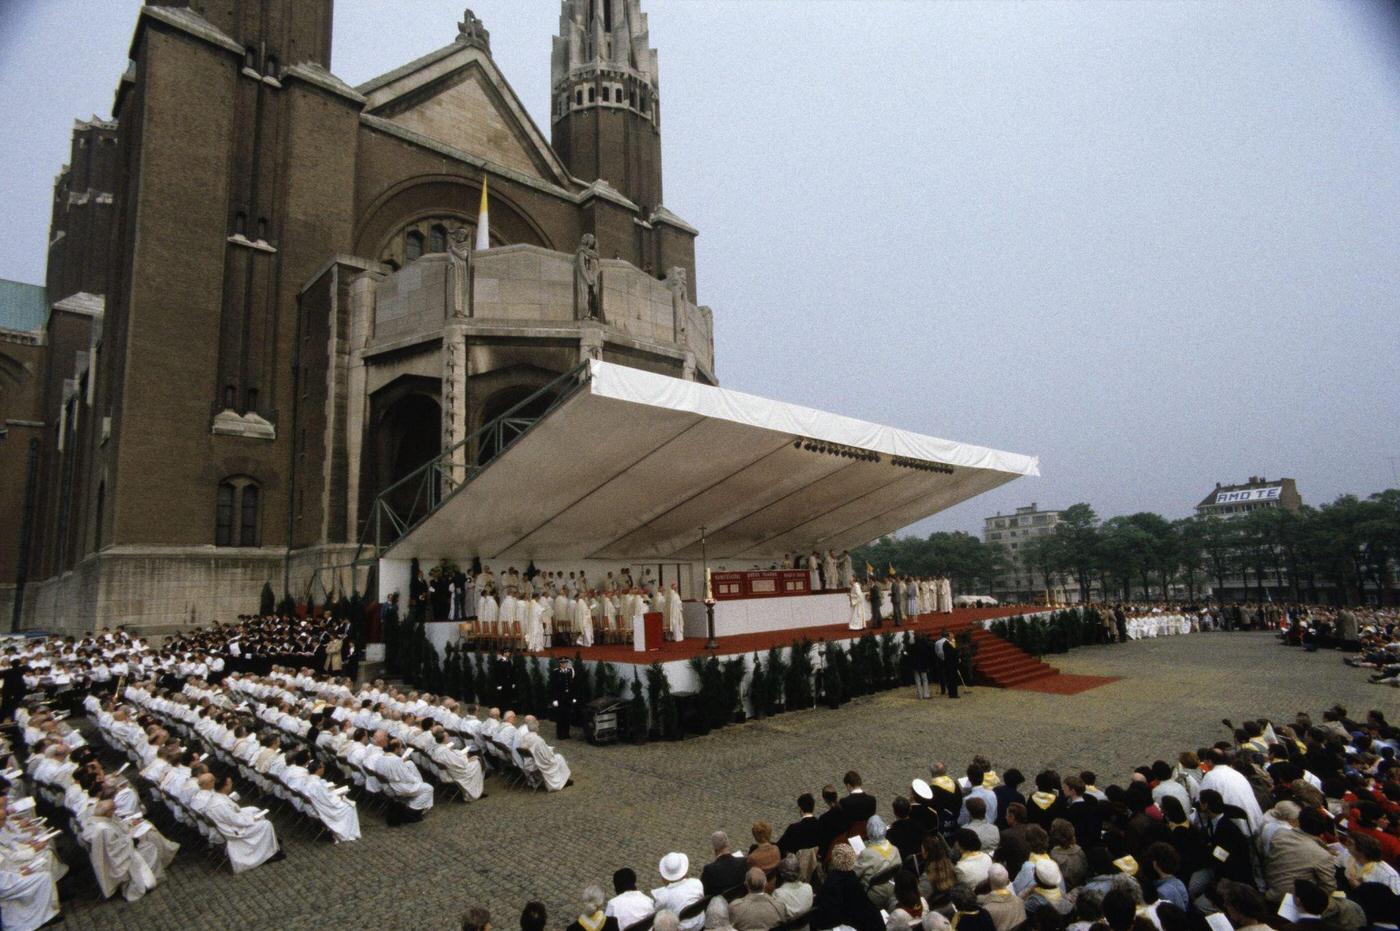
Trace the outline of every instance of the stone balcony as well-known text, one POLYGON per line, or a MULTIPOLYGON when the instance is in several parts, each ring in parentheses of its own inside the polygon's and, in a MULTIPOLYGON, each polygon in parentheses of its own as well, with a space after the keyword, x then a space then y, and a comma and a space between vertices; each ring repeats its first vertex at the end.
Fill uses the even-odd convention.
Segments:
MULTIPOLYGON (((372 276, 372 283, 355 289, 358 300, 372 302, 365 348, 424 341, 440 334, 449 322, 466 324, 469 332, 479 327, 540 328, 542 336, 597 327, 576 310, 573 255, 529 245, 511 245, 471 254, 468 276, 470 287, 459 286, 460 269, 446 253, 425 255, 396 272, 372 276)), ((710 308, 693 304, 674 279, 659 280, 623 260, 600 260, 600 301, 607 339, 656 349, 667 354, 693 357, 696 368, 714 381, 713 320, 710 308)))

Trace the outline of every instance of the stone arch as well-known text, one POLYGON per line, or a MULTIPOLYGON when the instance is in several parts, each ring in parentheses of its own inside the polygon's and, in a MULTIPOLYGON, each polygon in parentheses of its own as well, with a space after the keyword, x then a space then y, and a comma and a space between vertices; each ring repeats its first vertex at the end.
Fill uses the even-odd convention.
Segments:
MULTIPOLYGON (((408 178, 388 188, 373 200, 358 220, 355 239, 355 254, 375 257, 381 261, 395 260, 404 265, 401 253, 403 233, 412 228, 421 228, 426 238, 435 222, 449 229, 466 228, 474 235, 481 188, 479 181, 452 175, 434 174, 408 178)), ((551 249, 557 248, 534 219, 492 180, 489 198, 492 245, 529 244, 551 249)))
MULTIPOLYGON (((370 426, 366 448, 367 481, 362 484, 365 505, 362 513, 369 514, 369 507, 380 494, 440 454, 442 439, 440 384, 435 380, 406 375, 372 395, 370 426)), ((420 485, 410 482, 387 501, 401 517, 416 509, 415 516, 421 517, 425 502, 419 495, 420 485)))

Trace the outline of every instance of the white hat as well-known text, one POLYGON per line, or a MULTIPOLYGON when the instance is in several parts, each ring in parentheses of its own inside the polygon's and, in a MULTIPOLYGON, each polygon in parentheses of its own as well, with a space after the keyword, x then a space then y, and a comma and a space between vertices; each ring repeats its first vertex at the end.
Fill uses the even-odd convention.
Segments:
POLYGON ((1057 886, 1061 883, 1062 875, 1059 866, 1054 860, 1047 858, 1036 863, 1034 871, 1037 882, 1042 886, 1047 888, 1057 886))
POLYGON ((934 797, 931 788, 927 781, 920 779, 915 779, 912 783, 912 787, 915 794, 920 798, 926 800, 930 800, 934 797))
POLYGON ((659 863, 659 871, 662 878, 669 882, 680 880, 687 875, 689 868, 688 858, 684 853, 672 852, 664 856, 659 863))

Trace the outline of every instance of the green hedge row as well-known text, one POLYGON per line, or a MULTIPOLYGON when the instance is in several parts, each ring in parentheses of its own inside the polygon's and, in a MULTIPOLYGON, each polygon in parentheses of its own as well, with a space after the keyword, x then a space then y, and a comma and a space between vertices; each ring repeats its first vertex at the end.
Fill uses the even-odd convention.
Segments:
POLYGON ((991 632, 1006 639, 1019 648, 1035 656, 1063 653, 1076 647, 1110 642, 1106 635, 1103 615, 1095 608, 1071 608, 1033 617, 1017 616, 993 621, 990 627, 991 632))

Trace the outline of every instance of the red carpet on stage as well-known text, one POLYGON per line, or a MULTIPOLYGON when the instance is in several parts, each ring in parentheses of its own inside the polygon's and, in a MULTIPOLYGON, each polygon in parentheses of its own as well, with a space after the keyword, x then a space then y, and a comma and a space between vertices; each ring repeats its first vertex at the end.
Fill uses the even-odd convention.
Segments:
POLYGON ((596 645, 590 648, 552 648, 546 655, 558 657, 579 654, 587 661, 637 665, 683 661, 702 655, 730 656, 766 651, 773 647, 784 647, 804 638, 813 641, 848 641, 872 633, 879 635, 890 632, 901 634, 911 630, 935 635, 945 629, 958 636, 969 633, 977 647, 973 662, 979 684, 1063 694, 1075 694, 1116 680, 1107 677, 1069 676, 980 627, 982 621, 1031 613, 1039 609, 1025 606, 966 608, 947 614, 920 615, 896 629, 887 623, 878 630, 851 631, 846 625, 829 625, 720 637, 716 651, 705 651, 703 638, 663 643, 659 649, 638 653, 628 644, 596 645))

